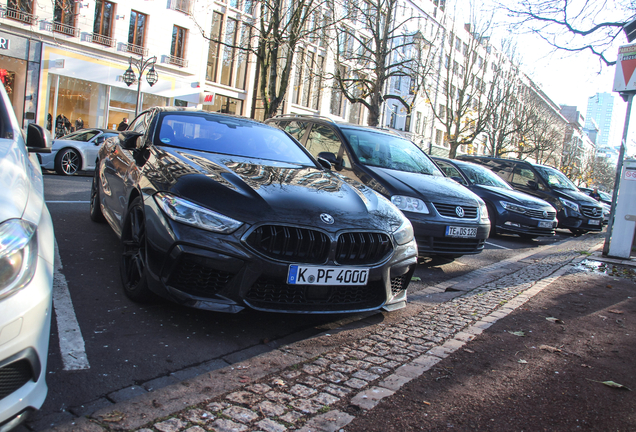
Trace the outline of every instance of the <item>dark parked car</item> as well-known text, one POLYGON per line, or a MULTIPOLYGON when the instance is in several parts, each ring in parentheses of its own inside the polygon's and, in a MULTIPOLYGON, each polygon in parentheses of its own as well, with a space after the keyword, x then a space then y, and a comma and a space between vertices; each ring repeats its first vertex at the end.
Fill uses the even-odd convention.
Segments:
POLYGON ((122 241, 121 277, 126 295, 136 301, 147 301, 153 293, 187 306, 217 311, 237 312, 246 307, 265 311, 330 313, 399 308, 405 305, 407 288, 416 265, 417 251, 411 224, 397 208, 370 188, 332 173, 285 133, 275 128, 247 119, 212 113, 171 108, 153 108, 140 114, 119 137, 107 140, 100 152, 92 189, 90 217, 98 221, 105 218, 122 241))
POLYGON ((468 188, 485 201, 488 209, 491 226, 490 235, 502 233, 516 234, 523 238, 535 238, 539 236, 550 236, 554 235, 558 222, 556 218, 556 210, 546 201, 512 189, 512 187, 491 171, 482 166, 468 162, 434 157, 435 161, 445 174, 468 188))
MULTIPOLYGON (((602 205, 603 209, 603 223, 607 225, 611 211, 612 198, 611 195, 601 191, 597 191, 600 197, 597 201, 602 205)), ((593 198, 592 196, 593 188, 579 187, 579 191, 580 190, 587 195, 593 198)))
POLYGON ((479 156, 460 156, 456 159, 472 162, 485 166, 511 185, 515 189, 540 198, 550 203, 557 211, 558 227, 569 229, 573 234, 580 234, 590 231, 602 231, 603 213, 603 208, 598 202, 581 192, 563 173, 552 167, 520 160, 479 156))
POLYGON ((490 228, 486 206, 481 199, 464 187, 447 178, 424 152, 412 142, 398 135, 380 129, 344 123, 338 123, 328 119, 304 116, 289 116, 269 119, 267 123, 276 125, 287 132, 303 144, 312 155, 329 161, 333 166, 334 170, 343 176, 367 185, 391 200, 410 220, 413 226, 420 256, 440 256, 456 257, 468 254, 477 254, 483 250, 490 228))

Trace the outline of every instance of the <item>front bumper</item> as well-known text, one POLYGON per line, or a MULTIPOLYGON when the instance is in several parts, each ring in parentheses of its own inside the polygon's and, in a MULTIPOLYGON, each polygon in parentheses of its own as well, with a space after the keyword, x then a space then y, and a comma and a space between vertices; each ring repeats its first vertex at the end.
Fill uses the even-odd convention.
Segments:
MULTIPOLYGON (((13 427, 25 420, 27 415, 41 407, 46 397, 48 389, 45 381, 52 310, 52 296, 53 264, 39 256, 35 275, 29 284, 14 294, 0 301, 0 394, 8 394, 0 400, 0 429, 13 427)), ((38 230, 39 248, 53 247, 52 225, 44 229, 41 224, 38 230), (50 232, 50 236, 43 235, 50 232)), ((44 224, 50 223, 50 215, 42 218, 44 224)))
POLYGON ((601 231, 603 228, 603 222, 602 209, 597 216, 587 216, 578 212, 576 212, 568 208, 558 211, 559 228, 578 229, 588 231, 601 231))
POLYGON ((501 208, 497 216, 496 223, 496 229, 497 233, 507 233, 538 236, 554 236, 558 223, 558 219, 542 219, 533 217, 519 213, 512 212, 501 208), (544 223, 549 223, 550 227, 539 227, 544 223))
POLYGON ((475 220, 466 221, 449 219, 443 220, 420 219, 410 214, 407 216, 412 223, 417 243, 419 256, 450 255, 466 255, 479 253, 483 250, 490 231, 490 224, 475 220), (477 229, 476 237, 467 238, 446 236, 446 231, 448 226, 464 227, 477 229))
MULTIPOLYGON (((253 250, 245 244, 244 238, 250 227, 242 227, 235 233, 228 235, 217 234, 174 222, 165 217, 150 196, 145 202, 147 237, 147 261, 149 288, 154 292, 177 303, 196 308, 233 313, 248 307, 258 310, 291 313, 346 313, 373 310, 394 305, 405 305, 407 288, 416 265, 417 249, 414 241, 401 246, 395 246, 393 252, 380 263, 364 266, 369 269, 368 284, 363 286, 340 286, 290 285, 286 282, 290 264, 304 264, 300 262, 281 261, 269 258, 253 250)), ((324 265, 338 266, 331 260, 324 265)))

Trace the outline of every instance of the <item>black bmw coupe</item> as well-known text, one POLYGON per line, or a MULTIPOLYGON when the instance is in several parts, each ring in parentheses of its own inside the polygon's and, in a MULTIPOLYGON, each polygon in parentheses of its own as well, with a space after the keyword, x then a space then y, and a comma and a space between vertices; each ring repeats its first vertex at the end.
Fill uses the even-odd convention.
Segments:
POLYGON ((298 313, 335 313, 398 308, 405 306, 407 289, 416 265, 417 250, 411 224, 395 206, 366 186, 331 172, 329 162, 315 159, 300 145, 283 131, 248 119, 207 112, 170 108, 152 108, 142 113, 117 137, 107 140, 100 150, 92 187, 90 215, 94 221, 107 221, 121 240, 121 278, 125 294, 134 301, 147 301, 158 295, 178 303, 197 308, 226 312, 237 312, 247 307, 259 310, 298 313))

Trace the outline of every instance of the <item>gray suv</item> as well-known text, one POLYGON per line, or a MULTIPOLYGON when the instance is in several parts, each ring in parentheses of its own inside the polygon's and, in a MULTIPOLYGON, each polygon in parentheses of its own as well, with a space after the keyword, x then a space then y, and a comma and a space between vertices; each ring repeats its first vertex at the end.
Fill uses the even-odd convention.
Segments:
POLYGON ((303 116, 279 116, 265 121, 284 130, 306 147, 314 157, 328 161, 334 170, 350 180, 362 183, 388 198, 406 215, 413 225, 419 256, 429 257, 436 255, 454 257, 481 252, 489 235, 490 223, 486 206, 480 198, 463 186, 445 176, 430 158, 412 142, 398 135, 380 129, 345 123, 339 123, 323 118, 303 116))

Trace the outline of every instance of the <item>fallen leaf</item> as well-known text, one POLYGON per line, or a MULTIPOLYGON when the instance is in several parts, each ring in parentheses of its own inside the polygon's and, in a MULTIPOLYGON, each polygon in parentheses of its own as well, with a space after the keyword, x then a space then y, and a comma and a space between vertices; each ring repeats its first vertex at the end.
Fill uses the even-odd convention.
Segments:
POLYGON ((539 348, 540 349, 548 351, 553 353, 556 352, 561 352, 561 350, 555 347, 546 345, 540 345, 539 348))
POLYGON ((249 379, 249 376, 241 376, 238 378, 243 379, 249 379))
POLYGON ((272 381, 273 386, 274 385, 281 386, 281 387, 285 385, 284 381, 281 379, 276 379, 272 381))
POLYGON ((240 381, 238 382, 243 383, 248 383, 250 381, 249 378, 242 378, 238 380, 240 381))
POLYGON ((113 423, 122 421, 125 417, 125 416, 126 415, 119 411, 112 411, 112 412, 102 415, 100 415, 102 421, 107 422, 113 422, 113 423))
POLYGON ((519 361, 518 359, 518 363, 522 364, 526 364, 529 363, 525 360, 520 359, 519 361))
POLYGON ((509 331, 508 332, 514 335, 522 337, 526 335, 525 334, 523 331, 517 331, 513 332, 509 331))
POLYGON ((622 389, 630 391, 632 390, 621 384, 617 383, 613 381, 599 381, 588 379, 589 381, 601 383, 605 385, 613 388, 622 389))
POLYGON ((413 276, 411 279, 411 281, 421 281, 421 278, 419 277, 413 276))
POLYGON ((564 324, 564 322, 560 319, 553 317, 547 317, 546 320, 559 324, 564 324))
POLYGON ((619 310, 611 309, 613 310, 608 310, 608 312, 615 314, 623 314, 624 312, 619 310))
POLYGON ((608 318, 609 317, 607 317, 603 315, 598 315, 598 317, 604 320, 608 318))
POLYGON ((585 364, 581 364, 581 367, 590 368, 591 368, 593 367, 585 364))
POLYGON ((423 401, 423 403, 427 405, 431 405, 431 403, 426 401, 423 401))
POLYGON ((612 288, 612 285, 606 285, 607 288, 612 288))

